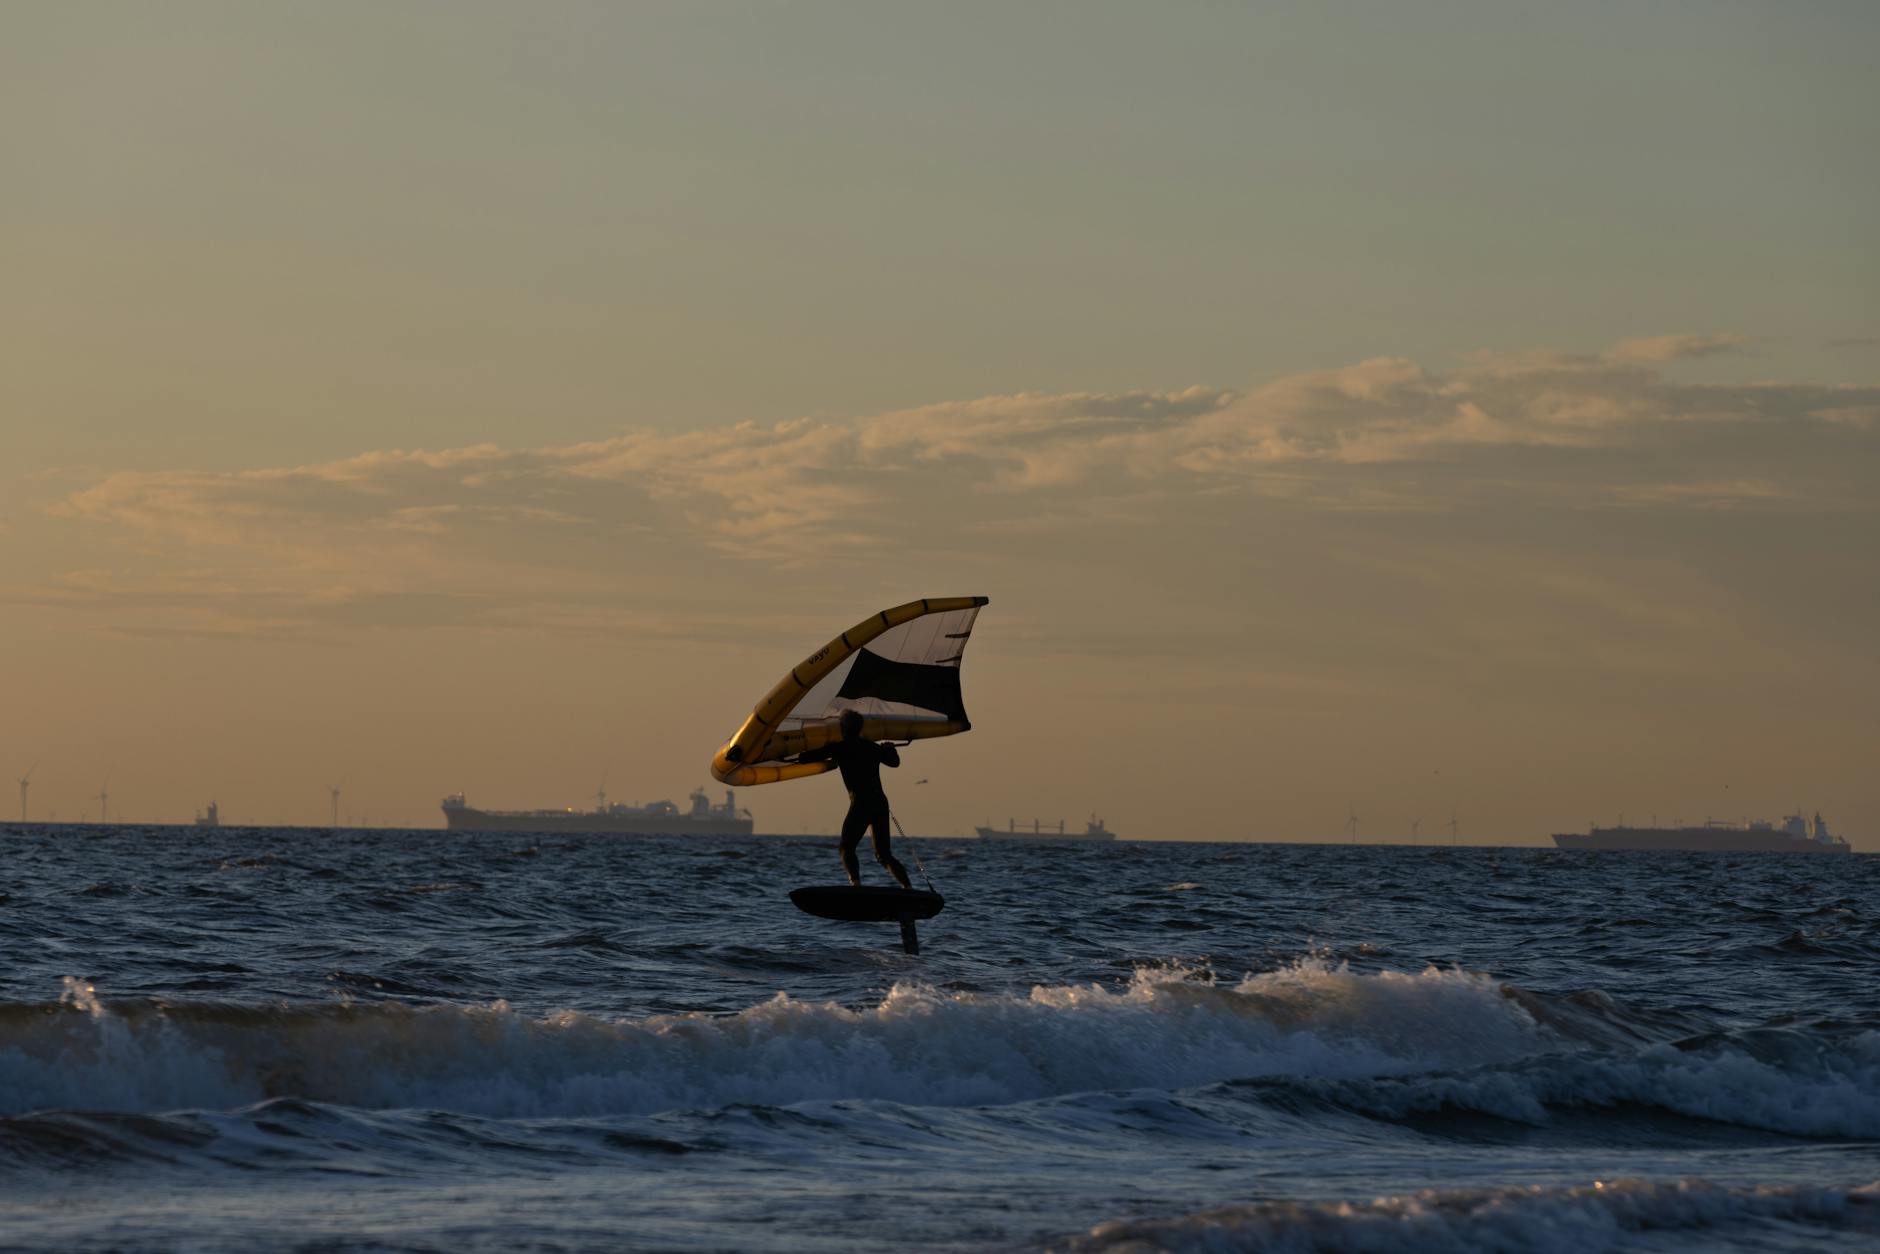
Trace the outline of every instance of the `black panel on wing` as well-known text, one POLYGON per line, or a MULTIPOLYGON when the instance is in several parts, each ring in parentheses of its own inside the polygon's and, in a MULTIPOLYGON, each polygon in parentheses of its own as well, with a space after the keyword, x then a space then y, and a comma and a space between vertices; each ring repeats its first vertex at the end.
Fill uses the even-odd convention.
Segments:
POLYGON ((863 647, 859 650, 837 695, 839 699, 853 700, 870 698, 917 707, 963 723, 968 721, 964 710, 959 668, 955 666, 912 663, 888 660, 863 647))

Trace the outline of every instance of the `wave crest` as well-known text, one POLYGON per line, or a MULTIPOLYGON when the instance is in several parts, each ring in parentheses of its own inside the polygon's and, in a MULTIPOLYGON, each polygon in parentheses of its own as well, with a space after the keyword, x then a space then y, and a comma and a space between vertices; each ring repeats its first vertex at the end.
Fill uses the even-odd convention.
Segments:
POLYGON ((285 1095, 368 1108, 432 1107, 500 1117, 646 1114, 673 1108, 856 1099, 953 1106, 1008 1103, 1096 1089, 1189 1087, 1229 1079, 1274 1076, 1353 1078, 1411 1073, 1519 1058, 1561 1042, 1488 977, 1457 971, 1365 975, 1311 960, 1227 985, 1179 968, 1140 969, 1126 987, 1036 987, 1025 996, 952 992, 899 984, 875 1007, 856 1009, 780 995, 732 1016, 687 1014, 609 1021, 570 1011, 532 1019, 499 1002, 480 1007, 386 1003, 245 1007, 149 1002, 104 1003, 70 985, 62 1005, 0 1007, 0 1113, 71 1107, 135 1112, 234 1107, 285 1095))
POLYGON ((1542 1126, 1556 1109, 1640 1105, 1759 1129, 1801 1135, 1880 1136, 1880 1032, 1838 1037, 1772 1030, 1641 1046, 1643 1019, 1599 996, 1543 997, 1461 970, 1367 974, 1309 959, 1229 984, 1185 968, 1142 968, 1125 987, 1039 986, 1024 994, 975 994, 900 983, 872 1008, 776 997, 733 1015, 683 1014, 609 1020, 569 1011, 533 1018, 498 1002, 483 1006, 329 1003, 261 1007, 148 1001, 102 1002, 85 983, 69 980, 59 1003, 0 1006, 0 1116, 52 1109, 145 1113, 230 1109, 281 1097, 370 1110, 435 1109, 496 1118, 641 1116, 669 1110, 868 1099, 937 1107, 1001 1105, 1101 1090, 1184 1090, 1237 1080, 1309 1095, 1371 1118, 1394 1120, 1460 1110, 1542 1126))
POLYGON ((1457 1073, 1305 1084, 1312 1092, 1360 1113, 1393 1120, 1453 1110, 1480 1113, 1530 1125, 1547 1125, 1556 1110, 1642 1106, 1731 1125, 1802 1136, 1880 1138, 1880 1031, 1825 1038, 1794 1031, 1760 1030, 1678 1045, 1658 1045, 1637 1051, 1563 1055, 1457 1073))

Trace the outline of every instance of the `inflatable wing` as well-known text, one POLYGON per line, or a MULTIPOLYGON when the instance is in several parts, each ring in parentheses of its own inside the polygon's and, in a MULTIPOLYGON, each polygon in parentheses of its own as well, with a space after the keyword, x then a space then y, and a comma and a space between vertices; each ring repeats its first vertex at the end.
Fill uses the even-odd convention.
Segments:
POLYGON ((857 709, 864 717, 863 736, 875 740, 907 740, 944 736, 970 730, 960 687, 962 656, 979 609, 989 602, 987 597, 926 598, 884 610, 855 625, 801 662, 760 701, 734 737, 715 754, 711 768, 714 778, 731 785, 763 784, 818 774, 833 768, 831 763, 784 761, 840 738, 838 721, 844 710, 857 709))

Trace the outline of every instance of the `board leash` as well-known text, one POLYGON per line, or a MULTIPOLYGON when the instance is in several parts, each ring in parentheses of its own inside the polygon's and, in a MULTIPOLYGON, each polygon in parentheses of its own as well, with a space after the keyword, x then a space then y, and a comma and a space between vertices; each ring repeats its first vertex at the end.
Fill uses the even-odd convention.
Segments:
MULTIPOLYGON (((917 849, 913 846, 900 821, 897 813, 890 806, 890 815, 896 830, 909 850, 915 858, 917 866, 929 891, 937 894, 917 849)), ((905 747, 913 742, 911 740, 889 742, 899 747, 905 747)), ((926 783, 924 778, 917 783, 926 783)))
POLYGON ((926 871, 917 849, 912 844, 896 813, 891 810, 891 818, 898 833, 906 846, 915 858, 918 868, 929 891, 937 894, 926 871))

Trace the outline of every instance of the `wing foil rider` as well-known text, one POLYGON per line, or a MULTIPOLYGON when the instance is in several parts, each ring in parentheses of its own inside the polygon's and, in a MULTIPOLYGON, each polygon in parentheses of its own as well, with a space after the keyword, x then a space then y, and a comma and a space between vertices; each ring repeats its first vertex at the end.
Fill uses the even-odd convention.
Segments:
POLYGON ((799 755, 800 762, 832 761, 837 766, 851 801, 842 825, 840 852, 842 864, 852 886, 861 887, 857 849, 864 831, 872 829, 874 856, 903 889, 911 889, 911 882, 903 864, 891 853, 889 832, 890 806, 880 781, 880 766, 899 767, 901 759, 894 744, 875 742, 862 737, 863 717, 859 710, 847 709, 840 716, 841 739, 799 755))

